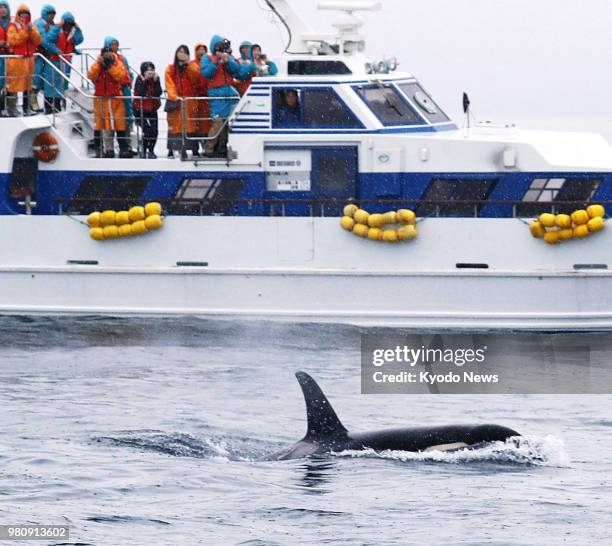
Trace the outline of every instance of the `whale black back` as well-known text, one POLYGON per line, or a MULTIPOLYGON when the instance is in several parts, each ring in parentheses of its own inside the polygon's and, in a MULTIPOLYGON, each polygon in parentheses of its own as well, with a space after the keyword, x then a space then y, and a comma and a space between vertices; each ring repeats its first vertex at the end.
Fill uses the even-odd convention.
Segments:
POLYGON ((303 372, 297 372, 296 376, 304 396, 306 407, 308 429, 305 437, 290 448, 272 455, 271 460, 282 460, 295 459, 335 452, 371 449, 378 451, 395 450, 414 452, 432 450, 452 450, 481 445, 488 442, 503 441, 510 437, 521 435, 517 432, 504 426, 484 424, 417 427, 374 431, 362 433, 349 433, 339 419, 327 398, 313 378, 303 372))
POLYGON ((306 405, 307 421, 308 430, 304 440, 308 441, 319 442, 325 439, 347 435, 347 430, 342 424, 327 398, 313 378, 303 372, 298 372, 295 374, 303 393, 306 405))

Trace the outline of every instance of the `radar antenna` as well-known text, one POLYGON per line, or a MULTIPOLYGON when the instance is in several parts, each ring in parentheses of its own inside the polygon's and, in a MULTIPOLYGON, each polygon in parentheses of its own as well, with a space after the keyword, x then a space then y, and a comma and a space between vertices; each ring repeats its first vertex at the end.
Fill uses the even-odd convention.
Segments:
POLYGON ((365 47, 365 37, 359 32, 364 22, 353 14, 357 11, 377 11, 381 9, 381 2, 371 1, 331 1, 321 2, 317 8, 321 10, 331 10, 345 12, 342 16, 331 24, 338 30, 333 34, 317 34, 298 16, 291 6, 288 0, 264 0, 270 9, 279 19, 288 31, 289 39, 284 53, 295 54, 332 54, 340 52, 346 54, 362 51, 365 47), (334 47, 333 42, 339 45, 334 47))

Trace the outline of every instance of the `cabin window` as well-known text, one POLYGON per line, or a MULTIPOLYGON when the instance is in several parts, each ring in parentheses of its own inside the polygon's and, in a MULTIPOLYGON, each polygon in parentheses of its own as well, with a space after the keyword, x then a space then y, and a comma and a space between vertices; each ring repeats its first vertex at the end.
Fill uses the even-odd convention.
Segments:
POLYGON ((68 207, 68 212, 74 214, 91 212, 91 210, 117 209, 135 204, 140 201, 143 194, 153 176, 126 176, 104 175, 92 175, 84 178, 77 191, 72 197, 68 207))
POLYGON ((407 98, 420 109, 421 113, 432 123, 440 123, 449 122, 450 120, 447 116, 423 89, 417 82, 411 82, 409 83, 401 83, 397 85, 407 98))
POLYGON ((354 88, 358 94, 375 114, 384 126, 411 125, 416 125, 423 124, 423 120, 410 106, 395 87, 384 85, 374 85, 370 86, 359 86, 354 88))
POLYGON ((363 128, 362 124, 353 113, 342 101, 333 89, 276 89, 274 93, 274 128, 363 128))
POLYGON ((350 75, 352 72, 343 61, 322 61, 302 60, 288 61, 288 75, 303 75, 307 76, 320 75, 350 75))
POLYGON ((468 217, 478 216, 484 204, 478 202, 487 200, 497 184, 497 180, 491 179, 433 179, 421 198, 424 201, 435 201, 439 203, 423 204, 419 205, 417 210, 418 216, 468 217))
POLYGON ((235 213, 234 209, 245 185, 244 179, 194 179, 190 178, 183 181, 177 191, 174 198, 166 207, 167 211, 172 214, 193 215, 230 215, 235 213))
POLYGON ((599 188, 601 179, 578 179, 556 178, 534 178, 522 201, 528 204, 517 206, 517 215, 526 217, 535 216, 550 211, 552 207, 550 203, 557 201, 573 201, 577 203, 568 205, 555 205, 555 211, 561 213, 571 213, 585 203, 590 201, 599 188))
POLYGON ((20 199, 27 197, 34 197, 36 192, 36 185, 38 173, 38 160, 31 158, 15 158, 13 162, 13 168, 9 178, 9 194, 11 198, 20 199))

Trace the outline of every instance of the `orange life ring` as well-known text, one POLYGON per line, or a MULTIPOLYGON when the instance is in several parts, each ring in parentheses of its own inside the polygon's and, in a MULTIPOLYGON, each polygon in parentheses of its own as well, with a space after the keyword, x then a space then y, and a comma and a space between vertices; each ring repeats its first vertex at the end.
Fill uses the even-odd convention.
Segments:
POLYGON ((60 151, 57 139, 50 133, 44 132, 37 135, 33 142, 32 148, 35 157, 39 160, 46 163, 53 161, 58 157, 60 151))

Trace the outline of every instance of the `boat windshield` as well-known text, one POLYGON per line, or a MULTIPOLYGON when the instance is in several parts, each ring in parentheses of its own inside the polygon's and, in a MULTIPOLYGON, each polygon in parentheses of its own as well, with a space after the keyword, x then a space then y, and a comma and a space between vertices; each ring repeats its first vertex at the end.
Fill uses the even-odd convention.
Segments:
POLYGON ((423 89, 418 82, 407 82, 405 83, 398 83, 397 85, 400 89, 412 103, 417 105, 423 115, 432 123, 441 123, 451 121, 448 117, 423 89))
POLYGON ((402 97, 396 88, 391 86, 375 85, 370 86, 359 86, 354 89, 375 114, 384 126, 413 125, 423 124, 425 122, 421 118, 409 105, 402 97))

